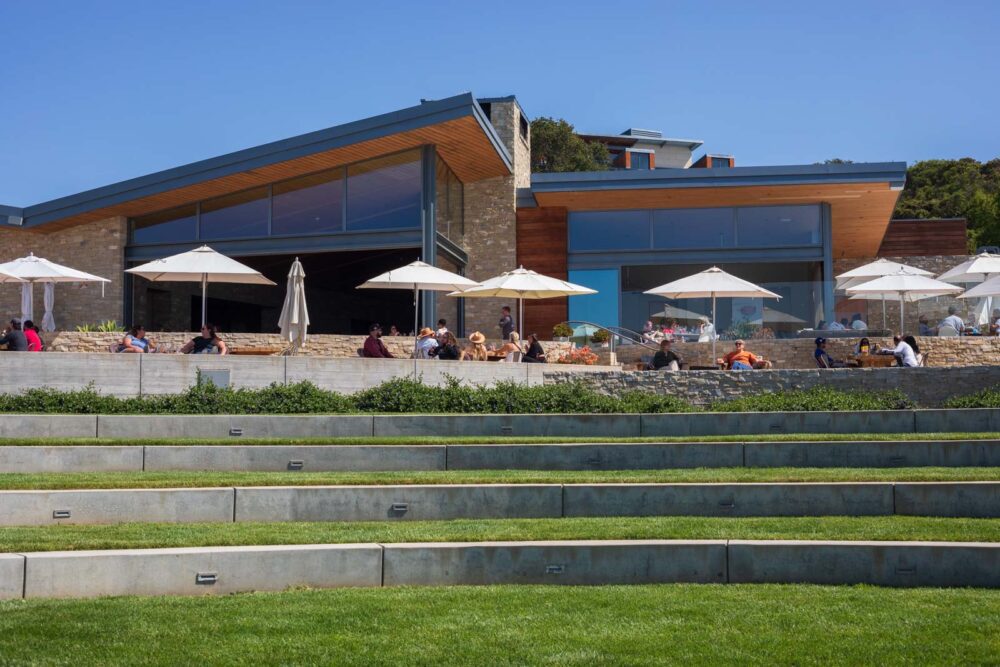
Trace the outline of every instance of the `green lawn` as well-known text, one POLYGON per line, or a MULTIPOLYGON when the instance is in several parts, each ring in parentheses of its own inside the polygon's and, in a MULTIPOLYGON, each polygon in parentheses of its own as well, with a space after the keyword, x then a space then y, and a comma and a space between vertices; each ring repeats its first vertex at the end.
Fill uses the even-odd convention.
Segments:
POLYGON ((976 589, 901 589, 791 585, 652 585, 627 587, 483 587, 310 590, 197 598, 164 597, 0 602, 0 663, 44 665, 360 664, 565 665, 716 664, 996 664, 1000 655, 1000 592, 976 589))
POLYGON ((510 484, 635 483, 787 482, 888 481, 1000 481, 1000 467, 970 467, 964 468, 917 467, 911 468, 734 468, 666 469, 625 471, 561 471, 507 470, 364 472, 198 472, 190 471, 90 473, 0 473, 0 490, 171 488, 249 486, 376 485, 423 484, 471 484, 504 483, 510 484))
POLYGON ((611 539, 756 539, 958 541, 1000 542, 1000 519, 940 518, 900 516, 878 517, 799 517, 757 518, 655 517, 462 520, 438 521, 316 522, 180 524, 146 523, 83 526, 63 525, 0 528, 0 552, 213 546, 349 543, 454 542, 611 539))
POLYGON ((474 437, 417 437, 411 436, 389 437, 370 437, 352 436, 348 437, 222 438, 151 438, 141 439, 85 438, 9 438, 0 443, 5 446, 106 445, 376 445, 509 444, 617 443, 725 442, 818 441, 887 441, 1000 439, 1000 432, 967 432, 913 433, 895 434, 871 433, 839 434, 746 434, 699 436, 655 436, 622 438, 492 436, 474 437))

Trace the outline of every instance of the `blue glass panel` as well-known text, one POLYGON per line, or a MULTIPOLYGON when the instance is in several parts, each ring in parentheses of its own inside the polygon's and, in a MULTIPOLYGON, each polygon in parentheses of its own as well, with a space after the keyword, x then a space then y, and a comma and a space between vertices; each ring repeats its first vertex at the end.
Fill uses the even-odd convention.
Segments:
POLYGON ((650 156, 648 153, 630 152, 630 169, 643 169, 647 170, 650 169, 650 156))
POLYGON ((133 219, 132 243, 139 244, 170 243, 190 242, 196 239, 197 224, 196 219, 196 205, 191 205, 133 219))
POLYGON ((267 188, 263 187, 205 201, 201 206, 201 221, 200 240, 206 240, 256 237, 267 236, 268 210, 269 202, 267 188))
POLYGON ((342 215, 343 207, 343 168, 329 171, 275 184, 272 189, 272 235, 305 234, 314 234, 341 231, 343 227, 342 215))
POLYGON ((411 151, 406 153, 385 157, 351 166, 348 170, 347 230, 364 230, 420 227, 421 221, 421 207, 422 185, 420 151, 411 151))
POLYGON ((738 243, 739 247, 768 247, 798 245, 820 245, 822 241, 821 234, 820 210, 817 205, 801 206, 749 207, 738 209, 737 217, 738 243))
POLYGON ((604 326, 619 326, 619 296, 620 292, 619 269, 580 270, 569 270, 568 281, 597 290, 598 294, 568 297, 569 320, 590 322, 604 326))
POLYGON ((610 211, 574 212, 569 214, 569 251, 590 251, 648 249, 650 245, 649 211, 610 211))
POLYGON ((704 249, 733 247, 734 243, 734 211, 730 208, 718 208, 716 209, 689 209, 657 210, 653 212, 653 247, 660 249, 704 249))

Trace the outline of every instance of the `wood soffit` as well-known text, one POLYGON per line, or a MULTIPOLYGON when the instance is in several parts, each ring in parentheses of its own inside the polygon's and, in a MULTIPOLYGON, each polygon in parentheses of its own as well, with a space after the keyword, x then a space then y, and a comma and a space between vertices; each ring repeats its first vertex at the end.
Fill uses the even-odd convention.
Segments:
POLYGON ((155 212, 238 191, 426 145, 435 145, 439 154, 461 181, 472 182, 498 176, 510 175, 509 169, 497 153, 489 138, 473 116, 466 116, 433 125, 419 128, 221 177, 62 218, 38 227, 39 232, 55 232, 73 226, 117 216, 132 217, 155 212))
POLYGON ((876 257, 901 191, 891 189, 889 182, 869 183, 749 186, 587 191, 534 192, 535 199, 540 207, 560 206, 573 210, 597 210, 659 208, 688 208, 806 204, 827 203, 831 207, 833 252, 834 259, 853 257, 876 257))

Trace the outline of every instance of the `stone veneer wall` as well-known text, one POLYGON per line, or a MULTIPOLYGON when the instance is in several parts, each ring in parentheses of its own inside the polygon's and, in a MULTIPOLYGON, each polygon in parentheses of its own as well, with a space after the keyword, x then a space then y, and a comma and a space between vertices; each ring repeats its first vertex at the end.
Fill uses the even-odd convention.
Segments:
MULTIPOLYGON (((119 333, 61 331, 42 334, 47 350, 55 352, 108 352, 110 346, 121 341, 123 334, 119 333)), ((317 334, 308 337, 307 345, 298 353, 303 356, 315 356, 349 358, 358 356, 357 351, 364 343, 365 336, 317 334)), ((222 333, 222 338, 230 348, 279 351, 288 346, 278 334, 242 333, 222 333)), ((171 350, 177 349, 198 334, 193 332, 149 332, 146 337, 171 350)), ((408 337, 386 337, 382 339, 391 353, 398 357, 409 358, 413 349, 413 339, 408 337)), ((547 354, 555 358, 568 351, 571 343, 549 342, 541 342, 547 354)), ((494 337, 489 343, 499 345, 500 341, 494 337)), ((461 340, 461 345, 467 345, 467 340, 461 340)))
MULTIPOLYGON (((126 239, 126 220, 122 217, 114 217, 96 222, 73 226, 64 230, 46 233, 24 229, 0 227, 0 263, 26 256, 30 251, 38 256, 66 266, 107 278, 112 282, 105 284, 103 299, 100 284, 56 284, 54 314, 57 326, 64 328, 111 319, 121 321, 123 314, 123 292, 124 246, 126 239)), ((20 300, 21 290, 19 285, 5 284, 0 286, 0 319, 7 321, 13 316, 20 317, 20 300)), ((34 315, 36 323, 40 326, 44 310, 43 302, 44 286, 39 284, 34 286, 34 315)))
MULTIPOLYGON (((517 102, 513 100, 491 103, 491 122, 513 158, 514 173, 509 176, 492 178, 464 185, 464 236, 457 242, 468 251, 469 257, 466 275, 473 280, 484 280, 516 267, 516 197, 517 187, 530 187, 530 137, 526 140, 520 136, 519 126, 521 110, 517 102)), ((491 338, 500 334, 497 325, 502 305, 508 305, 516 311, 516 302, 510 299, 477 298, 465 300, 465 335, 477 329, 491 338)), ((447 304, 439 307, 439 317, 448 317, 451 312, 447 304)))
POLYGON ((627 390, 674 395, 696 405, 704 406, 713 402, 780 391, 801 390, 822 386, 845 391, 875 391, 900 390, 921 407, 940 407, 947 398, 968 394, 1000 384, 1000 366, 989 367, 852 369, 731 372, 709 371, 677 372, 600 372, 583 375, 554 372, 545 373, 545 384, 575 381, 581 381, 606 394, 615 395, 627 390))
MULTIPOLYGON (((927 366, 987 366, 1000 365, 1000 337, 983 336, 979 337, 916 337, 922 353, 928 354, 927 366)), ((814 353, 815 345, 813 338, 791 339, 746 340, 746 348, 755 354, 769 360, 779 369, 815 369, 814 353)), ((711 343, 689 343, 675 342, 672 348, 687 365, 712 365, 711 343)), ((651 357, 655 352, 639 346, 617 346, 616 355, 619 363, 628 366, 638 362, 645 356, 651 357)), ((853 352, 858 342, 859 338, 829 338, 827 350, 835 359, 842 359, 853 352)), ((733 342, 719 340, 717 344, 717 355, 722 356, 733 349, 733 342)), ((886 348, 892 345, 891 338, 871 337, 870 342, 886 348)))

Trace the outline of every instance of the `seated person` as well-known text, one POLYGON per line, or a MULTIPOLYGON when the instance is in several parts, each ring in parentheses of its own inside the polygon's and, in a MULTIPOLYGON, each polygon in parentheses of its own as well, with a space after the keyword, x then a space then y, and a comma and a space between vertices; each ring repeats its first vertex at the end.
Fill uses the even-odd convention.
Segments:
POLYGON ((488 361, 488 352, 485 346, 486 336, 479 331, 475 331, 469 337, 470 346, 464 352, 464 359, 475 361, 488 361))
POLYGON ((710 342, 717 338, 714 325, 710 321, 708 317, 703 316, 699 318, 700 321, 698 333, 699 333, 698 342, 710 342))
POLYGON ((440 344, 443 339, 444 335, 448 332, 447 324, 445 319, 439 319, 437 323, 436 335, 440 344))
POLYGON ((826 350, 827 342, 827 338, 819 337, 815 339, 816 348, 814 354, 818 368, 841 368, 846 367, 846 363, 842 361, 838 361, 833 359, 826 350))
POLYGON ((369 335, 365 340, 361 355, 366 358, 394 358, 394 356, 387 348, 384 343, 380 340, 382 336, 382 331, 379 323, 373 323, 369 329, 369 335))
POLYGON ((134 325, 130 330, 123 338, 118 352, 129 353, 146 353, 155 351, 155 347, 146 338, 146 331, 142 325, 134 325))
POLYGON ((7 351, 17 352, 18 351, 24 352, 28 351, 28 342, 22 330, 20 318, 13 318, 8 327, 4 329, 3 334, 0 338, 0 345, 5 345, 7 351))
POLYGON ((41 352, 45 348, 41 339, 39 330, 32 320, 25 320, 23 326, 23 332, 27 342, 28 347, 27 351, 32 352, 41 352))
POLYGON ((416 348, 415 358, 422 359, 427 359, 433 357, 433 352, 439 345, 436 339, 434 330, 428 327, 424 327, 419 332, 416 348))
POLYGON ((930 326, 928 316, 925 314, 920 314, 918 320, 919 329, 918 331, 918 335, 923 336, 933 336, 937 334, 936 328, 930 326))
POLYGON ((847 329, 847 319, 843 317, 840 322, 835 321, 837 320, 831 321, 828 325, 827 330, 834 331, 842 331, 847 329))
POLYGON ((901 367, 916 367, 919 365, 916 357, 916 353, 910 343, 908 343, 903 335, 897 335, 893 337, 894 348, 880 351, 879 354, 893 354, 901 367))
POLYGON ((455 337, 450 331, 445 331, 441 338, 438 346, 428 353, 440 360, 446 360, 457 361, 462 359, 462 353, 455 337))
POLYGON ((861 355, 868 354, 872 351, 872 347, 869 339, 865 337, 866 338, 861 338, 855 348, 855 354, 861 355))
POLYGON ((392 337, 400 336, 401 334, 396 325, 391 325, 390 327, 389 336, 392 337))
POLYGON ((957 315, 957 306, 948 306, 948 316, 943 319, 938 326, 939 331, 941 327, 949 326, 955 329, 960 334, 965 330, 966 326, 961 317, 957 315))
POLYGON ((546 363, 546 358, 544 350, 540 344, 536 333, 531 333, 527 338, 528 348, 522 358, 522 362, 529 363, 546 363))
POLYGON ((1000 335, 1000 309, 993 309, 990 319, 989 329, 990 335, 1000 335))
POLYGON ((860 313, 855 313, 852 317, 850 328, 854 330, 866 330, 868 327, 867 323, 862 320, 860 313))
POLYGON ((520 338, 516 331, 510 333, 509 340, 503 345, 495 351, 495 355, 504 357, 503 361, 510 362, 519 361, 520 359, 515 359, 515 355, 521 355, 523 351, 520 344, 520 338))
POLYGON ((680 370, 681 359, 671 348, 673 343, 669 340, 663 340, 660 344, 660 348, 653 357, 652 364, 653 371, 662 369, 674 371, 680 370))
POLYGON ((820 320, 817 324, 815 328, 817 330, 826 330, 828 325, 826 321, 824 320, 820 320))
POLYGON ((765 360, 757 356, 745 349, 745 344, 743 340, 738 340, 733 343, 735 349, 723 358, 717 359, 717 364, 724 365, 727 370, 743 370, 764 369, 771 368, 771 362, 765 360))
POLYGON ((201 335, 193 339, 180 348, 179 353, 184 354, 211 354, 216 353, 223 355, 228 353, 226 345, 219 337, 215 325, 207 323, 201 327, 201 335))

